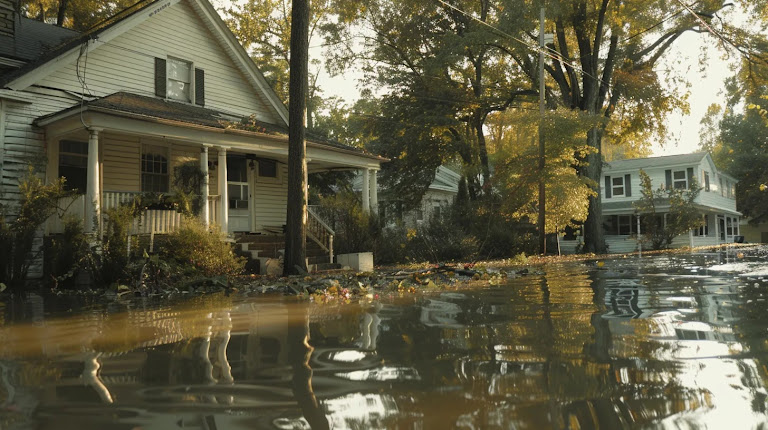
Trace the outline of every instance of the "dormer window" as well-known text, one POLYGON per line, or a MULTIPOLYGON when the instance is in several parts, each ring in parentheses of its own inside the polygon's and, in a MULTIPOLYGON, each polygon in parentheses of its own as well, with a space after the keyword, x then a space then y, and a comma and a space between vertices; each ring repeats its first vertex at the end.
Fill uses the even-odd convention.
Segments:
POLYGON ((688 189, 687 175, 685 170, 673 171, 673 187, 676 189, 688 189))
POLYGON ((167 79, 166 90, 166 97, 169 99, 187 102, 192 100, 191 84, 192 80, 191 63, 179 59, 168 58, 166 62, 166 75, 167 79))
POLYGON ((203 69, 195 68, 192 62, 181 59, 169 57, 167 58, 155 58, 155 94, 159 97, 166 99, 196 104, 202 106, 205 104, 205 75, 203 69))

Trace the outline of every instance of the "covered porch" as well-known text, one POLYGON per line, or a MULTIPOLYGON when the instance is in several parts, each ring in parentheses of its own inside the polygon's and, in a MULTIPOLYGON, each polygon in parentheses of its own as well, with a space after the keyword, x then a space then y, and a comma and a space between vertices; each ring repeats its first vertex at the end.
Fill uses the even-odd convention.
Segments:
MULTIPOLYGON (((130 201, 136 196, 144 193, 173 194, 173 176, 183 166, 198 166, 203 178, 199 192, 201 205, 200 218, 207 225, 216 226, 224 233, 281 231, 285 223, 287 199, 287 134, 276 126, 252 121, 246 130, 231 126, 237 118, 204 108, 124 93, 119 93, 37 119, 36 124, 46 132, 47 180, 65 177, 70 188, 79 190, 83 195, 66 204, 66 214, 83 220, 86 232, 97 232, 103 225, 104 211, 130 201)), ((368 190, 363 201, 364 209, 369 210, 377 206, 376 175, 383 158, 367 154, 357 149, 331 143, 307 141, 307 174, 334 170, 360 170, 367 179, 368 190)), ((173 209, 148 210, 135 222, 134 233, 169 233, 180 226, 181 215, 173 209)), ((47 224, 46 233, 63 232, 62 221, 57 217, 47 224)), ((312 219, 311 213, 307 229, 323 228, 323 223, 312 219)))

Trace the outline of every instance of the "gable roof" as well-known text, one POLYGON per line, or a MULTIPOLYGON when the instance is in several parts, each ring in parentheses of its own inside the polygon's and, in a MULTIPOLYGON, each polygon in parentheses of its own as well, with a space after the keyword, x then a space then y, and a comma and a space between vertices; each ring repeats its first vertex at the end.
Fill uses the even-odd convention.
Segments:
POLYGON ((699 164, 704 157, 708 157, 708 153, 703 152, 696 153, 653 157, 619 160, 606 163, 606 169, 603 171, 633 171, 645 168, 659 168, 686 165, 694 165, 699 164))
POLYGON ((288 111, 249 56, 209 2, 205 0, 155 0, 144 3, 140 2, 78 37, 71 38, 45 54, 15 71, 0 78, 0 88, 5 87, 16 90, 22 90, 44 77, 49 75, 65 65, 68 59, 74 60, 83 44, 87 42, 91 43, 91 50, 96 49, 145 21, 161 10, 184 1, 188 3, 221 44, 227 54, 243 74, 250 84, 264 96, 268 104, 284 124, 288 125, 288 111))
POLYGON ((22 17, 18 14, 14 14, 15 24, 15 35, 0 35, 0 57, 26 62, 33 61, 43 56, 46 52, 72 38, 77 37, 80 33, 73 30, 44 23, 40 21, 22 17))
POLYGON ((449 168, 441 164, 436 171, 435 178, 428 188, 431 189, 458 193, 458 186, 461 176, 449 168))

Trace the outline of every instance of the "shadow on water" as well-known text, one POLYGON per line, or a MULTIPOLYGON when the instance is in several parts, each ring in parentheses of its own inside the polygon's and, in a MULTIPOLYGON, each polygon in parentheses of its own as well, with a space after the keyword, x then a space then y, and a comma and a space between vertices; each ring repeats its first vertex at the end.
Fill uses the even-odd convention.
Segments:
POLYGON ((170 307, 125 309, 115 312, 97 308, 64 317, 45 315, 39 302, 35 311, 4 310, 0 334, 0 428, 80 429, 401 428, 425 429, 462 428, 757 428, 766 426, 768 343, 768 259, 761 248, 743 256, 709 254, 617 259, 599 267, 573 263, 545 267, 547 275, 509 278, 507 284, 474 290, 448 290, 422 295, 391 293, 374 302, 345 305, 304 303, 289 299, 253 299, 213 296, 170 307))

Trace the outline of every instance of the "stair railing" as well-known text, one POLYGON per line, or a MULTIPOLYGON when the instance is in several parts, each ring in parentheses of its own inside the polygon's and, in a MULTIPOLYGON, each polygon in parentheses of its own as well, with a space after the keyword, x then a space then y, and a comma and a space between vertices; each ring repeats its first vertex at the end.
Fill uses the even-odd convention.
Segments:
POLYGON ((333 249, 333 241, 335 233, 333 229, 319 217, 315 210, 311 206, 306 209, 308 213, 307 228, 307 236, 320 246, 325 251, 329 253, 329 263, 333 263, 334 256, 333 249))

